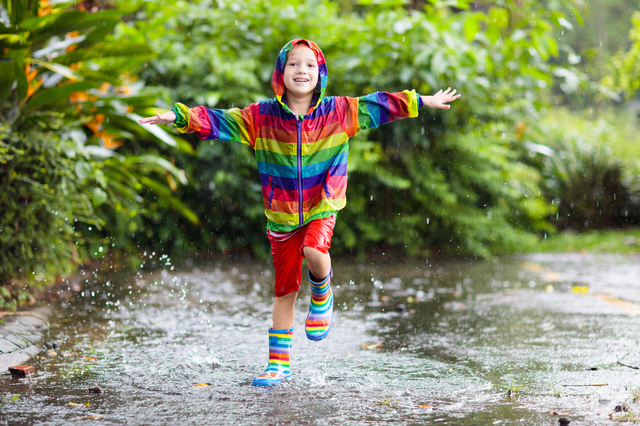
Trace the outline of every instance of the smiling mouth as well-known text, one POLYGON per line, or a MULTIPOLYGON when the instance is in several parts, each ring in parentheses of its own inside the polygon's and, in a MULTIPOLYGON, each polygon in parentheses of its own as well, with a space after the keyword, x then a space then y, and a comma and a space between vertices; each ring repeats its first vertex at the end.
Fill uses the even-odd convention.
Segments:
POLYGON ((295 82, 309 82, 309 80, 307 79, 294 79, 295 82))

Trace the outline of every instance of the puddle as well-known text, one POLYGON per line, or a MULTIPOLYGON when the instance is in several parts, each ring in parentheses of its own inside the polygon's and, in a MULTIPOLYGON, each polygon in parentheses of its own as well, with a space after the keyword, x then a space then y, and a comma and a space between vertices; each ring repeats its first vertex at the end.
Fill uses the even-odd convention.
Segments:
POLYGON ((99 418, 100 424, 205 424, 287 425, 438 424, 464 425, 513 424, 556 425, 562 415, 581 425, 607 425, 616 406, 626 404, 632 412, 640 412, 640 394, 640 333, 640 258, 629 256, 535 255, 505 259, 498 262, 460 262, 372 264, 334 264, 335 322, 329 337, 319 343, 306 340, 303 329, 310 291, 304 287, 297 305, 292 360, 293 379, 273 388, 252 387, 251 380, 265 369, 268 354, 266 331, 270 324, 273 276, 269 265, 221 264, 209 268, 147 273, 90 275, 75 299, 56 307, 48 340, 61 343, 56 357, 41 356, 31 360, 38 374, 29 381, 12 381, 7 374, 0 375, 0 398, 19 393, 21 398, 0 408, 0 425, 57 424, 99 418), (101 386, 103 394, 86 393, 92 386, 101 386))

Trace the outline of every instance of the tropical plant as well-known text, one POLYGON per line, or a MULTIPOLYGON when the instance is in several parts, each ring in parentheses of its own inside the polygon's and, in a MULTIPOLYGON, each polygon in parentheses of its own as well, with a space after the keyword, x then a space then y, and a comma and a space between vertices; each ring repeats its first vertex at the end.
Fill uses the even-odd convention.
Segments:
POLYGON ((87 2, 63 2, 4 0, 0 8, 0 175, 3 184, 2 211, 3 247, 15 247, 13 251, 2 251, 0 282, 7 288, 22 280, 32 281, 36 275, 49 282, 58 274, 69 272, 71 263, 77 264, 85 258, 84 244, 97 247, 89 253, 104 254, 112 247, 131 247, 139 216, 148 213, 148 193, 154 194, 158 207, 174 208, 196 224, 199 219, 173 193, 177 183, 186 183, 185 174, 160 154, 164 145, 190 152, 190 147, 158 128, 143 128, 137 121, 139 112, 145 115, 154 110, 156 92, 147 90, 122 64, 137 66, 138 62, 152 57, 146 44, 113 40, 109 35, 129 10, 87 10, 87 2))
POLYGON ((613 157, 603 145, 591 145, 577 140, 566 140, 555 145, 556 149, 555 155, 549 157, 549 194, 553 196, 553 201, 558 207, 555 223, 561 228, 583 229, 588 228, 603 228, 615 225, 618 211, 621 204, 628 196, 623 180, 622 163, 613 157))

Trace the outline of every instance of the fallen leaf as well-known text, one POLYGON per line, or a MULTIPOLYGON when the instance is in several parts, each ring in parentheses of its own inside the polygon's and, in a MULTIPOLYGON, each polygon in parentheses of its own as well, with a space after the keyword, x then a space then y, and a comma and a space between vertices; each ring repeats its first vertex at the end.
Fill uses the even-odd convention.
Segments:
POLYGON ((574 285, 572 288, 572 292, 577 293, 588 293, 589 289, 589 287, 587 286, 580 286, 574 285))
POLYGON ((534 272, 539 272, 543 269, 541 265, 534 263, 528 262, 524 262, 522 265, 523 268, 534 272))
POLYGON ((550 282, 558 282, 563 281, 563 277, 559 274, 553 271, 549 271, 544 273, 543 278, 545 281, 550 282))
POLYGON ((636 315, 640 314, 640 306, 633 303, 604 294, 597 294, 593 297, 608 302, 621 309, 631 315, 636 315))
POLYGON ((554 289, 553 285, 550 284, 545 287, 545 292, 546 292, 550 293, 554 291, 554 289))
POLYGON ((427 408, 431 408, 431 406, 427 404, 421 404, 421 407, 427 408))
POLYGON ((83 406, 88 407, 90 403, 90 401, 85 404, 82 404, 73 402, 69 402, 69 405, 72 406, 83 406))
POLYGON ((87 416, 77 416, 76 418, 79 420, 86 420, 101 419, 105 417, 104 415, 91 415, 87 416))
POLYGON ((573 415, 573 413, 561 412, 552 411, 548 411, 550 414, 555 415, 561 415, 565 416, 569 415, 573 415))
POLYGON ((191 387, 198 388, 208 387, 209 385, 205 383, 198 383, 200 384, 196 384, 191 387))
POLYGON ((381 343, 373 344, 366 344, 364 343, 362 344, 364 348, 372 350, 373 349, 377 349, 381 347, 383 343, 384 342, 379 342, 381 343))
POLYGON ((87 356, 83 357, 84 360, 96 362, 97 360, 97 358, 93 357, 85 357, 87 356))
POLYGON ((352 357, 355 355, 353 354, 349 354, 351 353, 345 355, 348 357, 352 357))

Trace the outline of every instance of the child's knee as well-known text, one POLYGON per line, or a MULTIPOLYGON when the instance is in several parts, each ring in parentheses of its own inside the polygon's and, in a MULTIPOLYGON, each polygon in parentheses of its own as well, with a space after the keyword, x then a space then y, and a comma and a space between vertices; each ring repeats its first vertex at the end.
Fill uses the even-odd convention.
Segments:
POLYGON ((276 295, 276 300, 280 302, 290 303, 295 301, 298 294, 298 291, 292 291, 288 293, 281 295, 276 295))
POLYGON ((324 260, 324 259, 329 257, 328 251, 327 253, 325 253, 315 248, 309 246, 305 246, 304 245, 303 250, 304 255, 308 262, 311 258, 311 261, 324 260))

